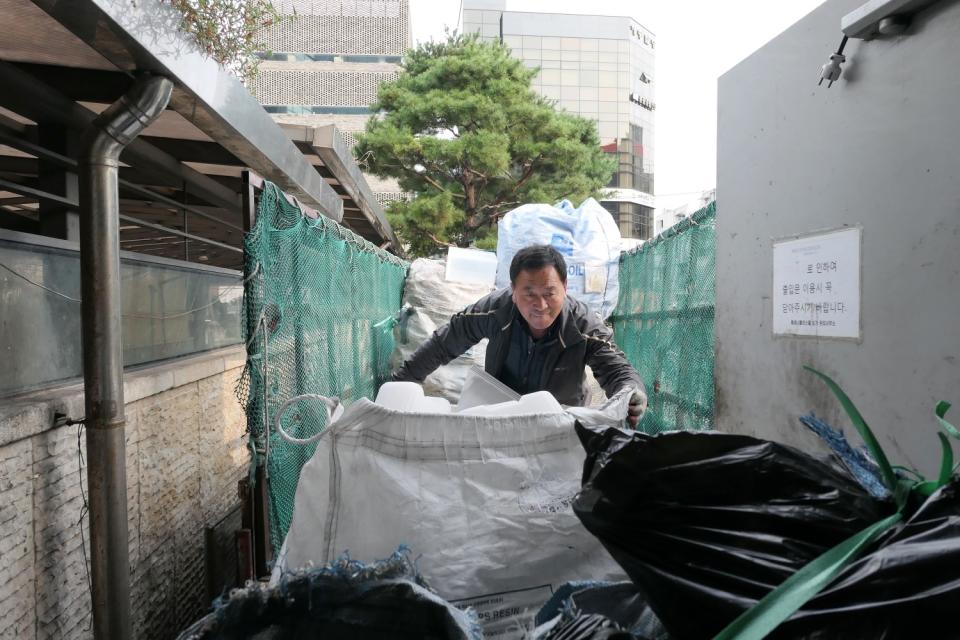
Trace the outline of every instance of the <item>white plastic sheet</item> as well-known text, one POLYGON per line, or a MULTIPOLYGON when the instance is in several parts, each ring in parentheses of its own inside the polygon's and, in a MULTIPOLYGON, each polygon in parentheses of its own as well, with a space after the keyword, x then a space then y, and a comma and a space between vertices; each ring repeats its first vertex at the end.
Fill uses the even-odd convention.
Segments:
MULTIPOLYGON (((405 283, 403 303, 411 306, 411 314, 404 317, 395 329, 396 347, 391 357, 391 367, 396 369, 440 327, 446 324, 453 315, 492 291, 490 284, 446 281, 446 264, 443 260, 418 259, 411 264, 405 283)), ((422 384, 427 395, 443 397, 453 403, 457 402, 469 368, 474 365, 483 366, 487 341, 483 340, 464 354, 430 374, 422 384)))
POLYGON ((508 212, 498 224, 497 265, 496 287, 500 288, 510 286, 509 267, 514 255, 520 249, 533 244, 550 244, 563 255, 567 264, 567 280, 568 292, 604 318, 609 317, 617 303, 618 293, 618 270, 621 247, 621 235, 613 217, 595 199, 589 198, 576 208, 566 199, 554 206, 546 204, 527 204, 508 212))
POLYGON ((600 409, 569 408, 559 413, 502 417, 457 414, 435 415, 394 411, 361 398, 332 424, 301 473, 291 527, 277 563, 277 572, 327 563, 348 549, 354 558, 372 559, 386 557, 402 543, 420 556, 418 567, 443 598, 476 608, 489 638, 519 638, 522 630, 556 587, 572 579, 623 580, 622 571, 574 515, 569 504, 579 488, 585 454, 574 431, 574 422, 623 425, 630 394, 619 394, 600 409))

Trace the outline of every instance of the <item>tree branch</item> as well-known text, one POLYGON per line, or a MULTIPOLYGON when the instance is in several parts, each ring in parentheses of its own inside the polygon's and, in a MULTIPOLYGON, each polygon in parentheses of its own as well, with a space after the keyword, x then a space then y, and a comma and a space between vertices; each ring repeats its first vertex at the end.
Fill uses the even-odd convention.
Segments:
POLYGON ((447 193, 453 197, 462 199, 466 199, 464 195, 455 193, 445 188, 439 183, 424 173, 415 172, 415 170, 404 167, 405 170, 428 182, 432 186, 442 192, 447 193))
POLYGON ((437 236, 432 233, 421 228, 420 231, 426 235, 437 244, 442 246, 453 247, 457 245, 440 240, 437 236))

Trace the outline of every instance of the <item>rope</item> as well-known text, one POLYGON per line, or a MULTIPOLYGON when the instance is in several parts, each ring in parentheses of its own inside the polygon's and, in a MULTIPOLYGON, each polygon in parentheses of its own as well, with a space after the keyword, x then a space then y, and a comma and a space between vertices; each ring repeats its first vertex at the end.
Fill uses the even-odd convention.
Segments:
POLYGON ((282 429, 281 420, 288 407, 295 402, 311 399, 320 401, 325 405, 327 412, 327 427, 329 428, 333 420, 333 414, 339 405, 339 401, 335 398, 331 398, 318 394, 303 394, 289 398, 277 411, 273 426, 276 431, 283 439, 292 444, 299 445, 306 445, 318 441, 322 436, 326 434, 328 429, 323 429, 311 437, 302 439, 291 436, 282 429))

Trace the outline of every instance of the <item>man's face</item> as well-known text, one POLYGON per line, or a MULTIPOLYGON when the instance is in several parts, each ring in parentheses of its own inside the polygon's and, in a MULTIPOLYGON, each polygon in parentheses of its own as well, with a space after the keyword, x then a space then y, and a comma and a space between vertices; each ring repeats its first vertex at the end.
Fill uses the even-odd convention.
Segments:
POLYGON ((512 298, 520 313, 530 328, 534 338, 542 337, 560 314, 565 300, 566 286, 553 266, 549 266, 534 270, 520 270, 512 287, 512 298))

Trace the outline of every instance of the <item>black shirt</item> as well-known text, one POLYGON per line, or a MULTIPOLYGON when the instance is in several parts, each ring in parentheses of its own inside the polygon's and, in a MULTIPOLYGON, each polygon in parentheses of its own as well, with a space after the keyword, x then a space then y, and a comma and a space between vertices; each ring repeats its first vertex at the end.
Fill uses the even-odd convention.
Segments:
POLYGON ((558 321, 554 322, 541 339, 534 339, 525 320, 518 314, 512 323, 509 349, 500 376, 501 381, 521 395, 541 390, 547 378, 544 370, 546 358, 550 350, 558 341, 558 321))

